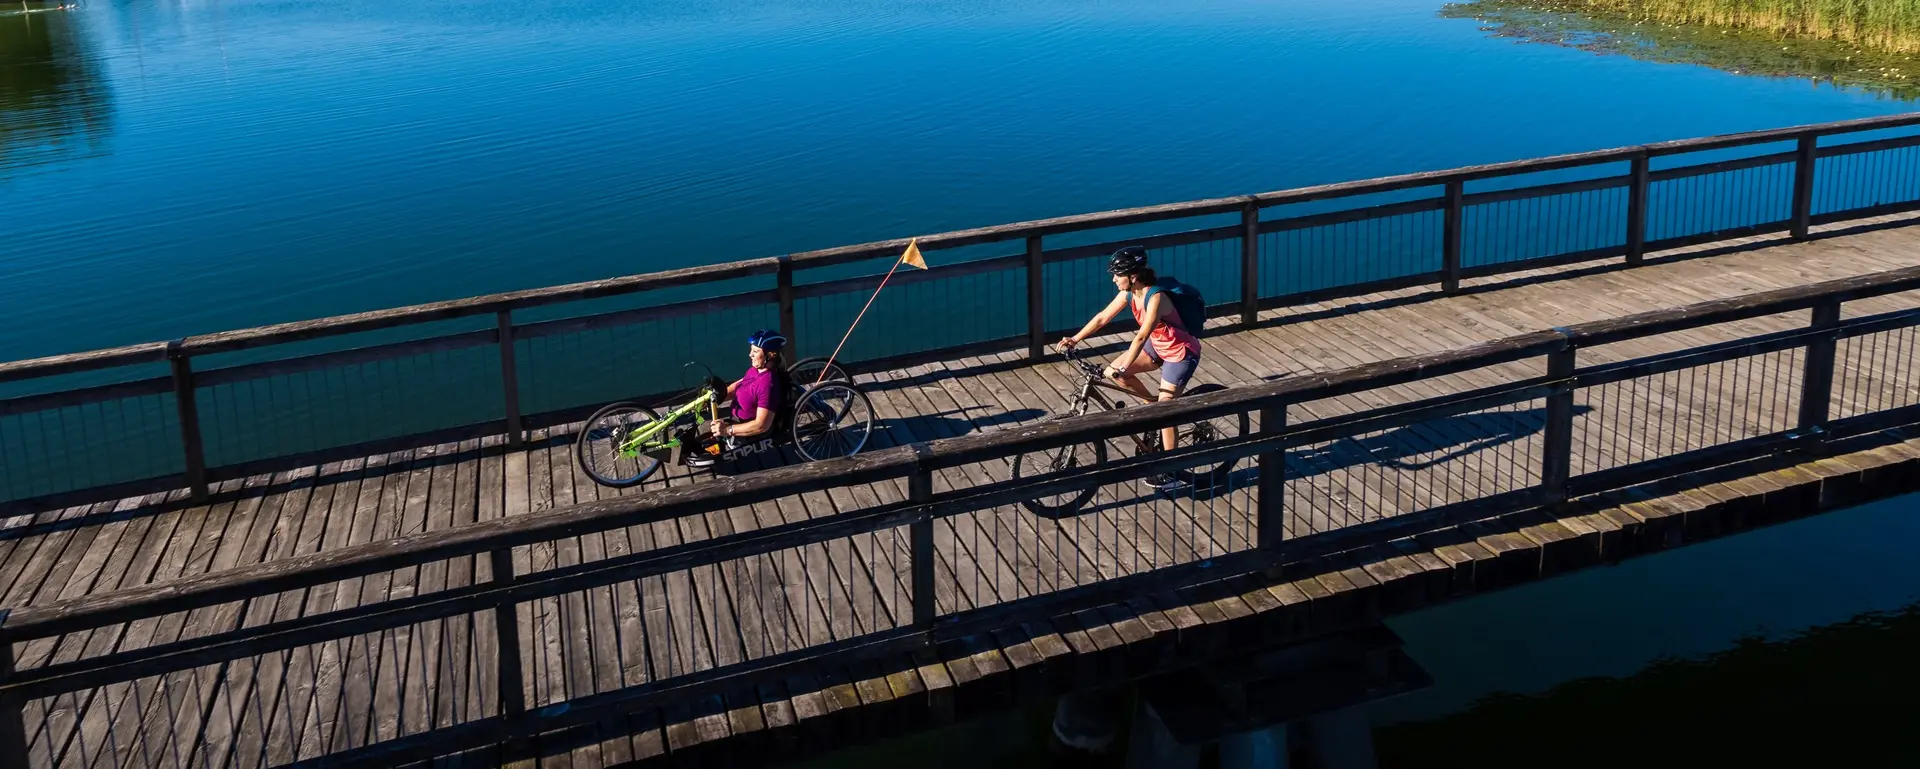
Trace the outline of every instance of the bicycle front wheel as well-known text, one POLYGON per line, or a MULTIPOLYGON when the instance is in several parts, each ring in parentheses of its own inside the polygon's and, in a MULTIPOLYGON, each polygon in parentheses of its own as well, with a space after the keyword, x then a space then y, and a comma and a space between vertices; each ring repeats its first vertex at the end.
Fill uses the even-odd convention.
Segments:
MULTIPOLYGON (((1014 479, 1039 476, 1080 467, 1094 467, 1106 461, 1106 442, 1098 442, 1072 445, 1035 453, 1016 455, 1012 461, 1011 474, 1014 479)), ((1077 514, 1098 489, 1089 487, 1021 501, 1022 506, 1035 515, 1051 518, 1057 518, 1077 514)), ((1064 415, 1056 415, 1050 419, 1059 419, 1064 415)))
MULTIPOLYGON (((622 402, 605 406, 587 420, 575 441, 575 456, 580 467, 595 483, 616 488, 630 487, 642 483, 660 467, 661 460, 638 447, 626 447, 632 435, 661 421, 652 409, 636 404, 622 402)), ((670 437, 664 429, 649 442, 657 447, 664 444, 670 437)))

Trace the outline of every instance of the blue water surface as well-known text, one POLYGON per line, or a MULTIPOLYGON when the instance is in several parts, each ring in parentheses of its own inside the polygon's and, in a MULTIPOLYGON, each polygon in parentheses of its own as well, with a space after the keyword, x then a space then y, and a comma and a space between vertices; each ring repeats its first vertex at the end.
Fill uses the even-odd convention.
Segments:
POLYGON ((1256 191, 1651 141, 1906 111, 1908 104, 1798 80, 1762 78, 1490 38, 1475 21, 1439 19, 1437 0, 1363 0, 1341 3, 1253 0, 846 0, 617 3, 483 0, 217 0, 188 4, 135 0, 92 0, 73 12, 0 17, 0 102, 0 356, 13 359, 420 302, 1062 214, 1256 191))

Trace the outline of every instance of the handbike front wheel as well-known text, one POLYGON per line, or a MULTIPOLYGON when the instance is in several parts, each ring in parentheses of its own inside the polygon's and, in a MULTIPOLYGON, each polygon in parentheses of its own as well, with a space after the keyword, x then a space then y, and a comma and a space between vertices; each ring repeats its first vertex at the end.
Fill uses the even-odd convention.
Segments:
POLYGON ((850 456, 862 450, 871 434, 874 412, 867 394, 847 381, 830 380, 806 387, 795 401, 792 418, 791 437, 794 446, 804 459, 811 461, 850 456))
MULTIPOLYGON (((1106 461, 1106 442, 1098 441, 1088 444, 1075 444, 1046 451, 1018 455, 1013 458, 1011 472, 1013 478, 1034 477, 1081 467, 1093 467, 1106 461)), ((1035 515, 1052 518, 1072 515, 1078 512, 1098 489, 1090 487, 1021 501, 1022 506, 1035 515)), ((1064 415, 1056 415, 1050 419, 1059 419, 1064 415)))
MULTIPOLYGON (((575 457, 582 471, 597 484, 617 488, 625 488, 640 484, 658 469, 662 462, 658 458, 636 450, 623 451, 621 447, 636 432, 661 420, 655 411, 637 404, 621 402, 603 407, 586 421, 575 441, 575 457)), ((664 442, 670 438, 663 431, 653 439, 656 444, 664 442)))

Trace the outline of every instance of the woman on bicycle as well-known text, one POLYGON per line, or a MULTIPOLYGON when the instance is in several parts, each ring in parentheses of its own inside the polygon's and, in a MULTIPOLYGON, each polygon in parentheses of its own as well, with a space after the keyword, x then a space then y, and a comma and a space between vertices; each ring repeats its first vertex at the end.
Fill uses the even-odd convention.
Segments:
MULTIPOLYGON (((706 447, 710 442, 730 444, 734 438, 758 438, 771 432, 777 414, 789 389, 781 353, 787 339, 776 331, 761 329, 749 335, 749 367, 742 377, 727 386, 725 394, 734 400, 731 420, 721 419, 708 423, 697 437, 701 446, 706 447)), ((689 462, 698 465, 710 464, 713 460, 704 450, 689 457, 689 462)))
MULTIPOLYGON (((1092 318, 1080 332, 1058 342, 1062 350, 1070 349, 1109 323, 1125 308, 1130 309, 1139 327, 1128 348, 1105 369, 1106 375, 1146 402, 1171 400, 1181 393, 1193 376, 1201 357, 1201 342, 1184 328, 1172 302, 1156 284, 1157 276, 1147 264, 1146 248, 1139 246, 1129 246, 1118 250, 1111 257, 1108 270, 1119 292, 1106 308, 1092 318), (1161 381, 1156 395, 1137 379, 1137 375, 1158 368, 1161 381)), ((1170 451, 1176 447, 1176 430, 1170 426, 1162 431, 1163 447, 1170 451)))

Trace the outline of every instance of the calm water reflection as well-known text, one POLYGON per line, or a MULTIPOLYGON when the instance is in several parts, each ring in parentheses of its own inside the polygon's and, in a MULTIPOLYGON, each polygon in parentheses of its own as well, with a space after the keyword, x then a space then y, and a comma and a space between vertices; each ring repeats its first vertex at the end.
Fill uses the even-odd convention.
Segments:
POLYGON ((94 56, 89 38, 78 29, 75 14, 59 11, 42 12, 49 5, 36 3, 0 10, 0 177, 13 175, 26 167, 93 156, 106 151, 111 127, 111 97, 100 62, 94 56))

